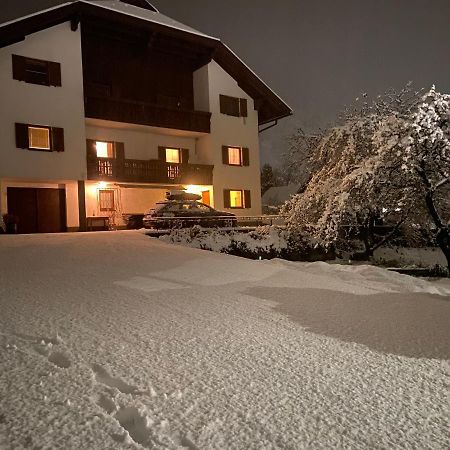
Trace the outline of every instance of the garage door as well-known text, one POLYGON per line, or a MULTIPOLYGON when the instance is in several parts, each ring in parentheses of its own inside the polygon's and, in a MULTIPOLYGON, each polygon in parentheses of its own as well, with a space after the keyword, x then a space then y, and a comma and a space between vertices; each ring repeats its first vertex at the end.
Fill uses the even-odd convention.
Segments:
POLYGON ((7 195, 8 213, 18 217, 18 233, 50 233, 66 231, 66 224, 65 189, 35 188, 17 188, 9 187, 7 190, 7 195))

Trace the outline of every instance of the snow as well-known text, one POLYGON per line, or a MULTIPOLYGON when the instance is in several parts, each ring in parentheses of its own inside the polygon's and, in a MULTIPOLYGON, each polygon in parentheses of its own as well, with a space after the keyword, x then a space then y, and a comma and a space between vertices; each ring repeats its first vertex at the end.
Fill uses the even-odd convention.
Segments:
POLYGON ((219 39, 200 32, 188 26, 174 20, 158 12, 154 12, 147 9, 140 8, 133 5, 127 4, 117 0, 96 0, 98 1, 90 0, 77 0, 82 2, 92 4, 99 7, 135 17, 139 19, 159 24, 182 31, 201 36, 217 41, 219 41, 219 39))
POLYGON ((143 448, 169 449, 404 448, 439 449, 450 448, 448 396, 450 343, 450 283, 425 281, 367 266, 341 266, 322 263, 301 263, 278 260, 258 261, 171 245, 133 231, 54 235, 0 236, 0 448, 132 449, 143 448))

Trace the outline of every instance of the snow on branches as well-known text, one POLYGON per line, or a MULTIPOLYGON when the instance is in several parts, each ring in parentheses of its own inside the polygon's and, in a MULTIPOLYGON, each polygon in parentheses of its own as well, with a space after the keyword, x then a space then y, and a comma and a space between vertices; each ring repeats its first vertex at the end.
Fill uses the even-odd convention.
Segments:
POLYGON ((358 108, 346 110, 340 125, 329 129, 320 137, 308 157, 314 160, 314 171, 304 192, 293 197, 283 208, 289 227, 306 229, 324 245, 350 246, 352 236, 362 240, 368 253, 388 240, 390 233, 376 239, 373 226, 375 222, 388 224, 393 236, 401 228, 409 240, 417 239, 417 229, 432 235, 436 229, 448 230, 449 192, 446 188, 450 183, 450 96, 436 92, 434 87, 422 97, 420 92, 414 92, 409 84, 397 94, 391 91, 379 97, 370 105, 366 102, 358 108))

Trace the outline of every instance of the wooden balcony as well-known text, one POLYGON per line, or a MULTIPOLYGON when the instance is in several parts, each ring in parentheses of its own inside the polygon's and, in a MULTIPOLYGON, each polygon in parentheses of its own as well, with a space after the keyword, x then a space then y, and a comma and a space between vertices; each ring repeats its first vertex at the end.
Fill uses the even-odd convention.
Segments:
POLYGON ((121 160, 112 158, 88 158, 87 163, 87 174, 89 180, 142 183, 181 184, 208 185, 212 185, 213 181, 213 165, 186 164, 173 164, 158 160, 143 160, 125 159, 121 160))
POLYGON ((87 118, 100 119, 126 123, 143 125, 205 133, 210 133, 210 123, 211 113, 200 111, 186 110, 142 102, 103 97, 85 96, 85 114, 87 118))

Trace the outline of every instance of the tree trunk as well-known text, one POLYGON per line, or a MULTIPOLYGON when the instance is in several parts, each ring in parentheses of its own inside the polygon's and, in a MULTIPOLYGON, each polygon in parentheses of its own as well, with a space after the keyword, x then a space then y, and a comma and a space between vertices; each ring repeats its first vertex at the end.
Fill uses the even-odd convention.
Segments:
POLYGON ((437 234, 436 239, 437 244, 444 254, 446 258, 447 262, 447 275, 450 279, 450 230, 447 226, 446 228, 441 228, 437 234))

